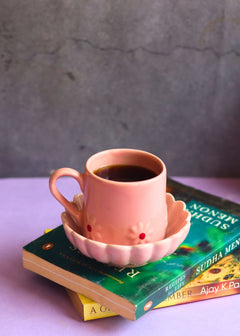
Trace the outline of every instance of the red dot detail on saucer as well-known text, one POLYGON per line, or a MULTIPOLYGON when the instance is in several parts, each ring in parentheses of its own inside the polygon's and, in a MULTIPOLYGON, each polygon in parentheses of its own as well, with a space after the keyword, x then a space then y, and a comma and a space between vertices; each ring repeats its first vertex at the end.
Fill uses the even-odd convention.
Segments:
POLYGON ((139 239, 143 240, 143 238, 144 240, 146 236, 145 233, 141 233, 139 236, 139 239))
POLYGON ((91 225, 87 225, 87 229, 90 233, 92 230, 92 229, 91 225))

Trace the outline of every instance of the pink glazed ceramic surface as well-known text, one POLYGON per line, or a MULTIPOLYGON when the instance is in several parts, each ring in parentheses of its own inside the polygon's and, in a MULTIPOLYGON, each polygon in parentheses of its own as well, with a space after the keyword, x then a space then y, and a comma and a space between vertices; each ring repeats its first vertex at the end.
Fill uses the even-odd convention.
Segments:
MULTIPOLYGON (((184 240, 189 232, 191 215, 186 209, 185 203, 181 201, 175 201, 174 197, 171 194, 167 193, 166 198, 168 217, 168 223, 165 238, 152 243, 128 246, 124 245, 107 244, 88 239, 81 234, 81 229, 67 212, 62 213, 62 219, 65 232, 70 242, 83 254, 100 262, 120 267, 126 266, 130 266, 134 267, 143 265, 152 262, 157 261, 168 255, 172 254, 184 240)), ((81 209, 83 205, 83 194, 79 194, 74 197, 73 205, 78 209, 81 209)))
POLYGON ((50 190, 54 196, 66 209, 75 219, 78 224, 81 225, 81 235, 87 238, 108 244, 130 245, 143 244, 160 240, 165 236, 167 224, 166 183, 166 168, 163 162, 159 158, 154 155, 144 151, 132 149, 110 149, 96 154, 92 156, 87 160, 84 173, 82 174, 75 170, 70 168, 63 168, 59 169, 52 174, 49 181, 50 190), (123 182, 108 180, 98 176, 93 172, 102 167, 114 165, 127 165, 140 166, 152 170, 156 175, 155 177, 135 182, 123 182), (63 176, 70 176, 77 180, 81 188, 83 195, 83 206, 80 210, 75 208, 58 190, 56 185, 57 179, 63 176))

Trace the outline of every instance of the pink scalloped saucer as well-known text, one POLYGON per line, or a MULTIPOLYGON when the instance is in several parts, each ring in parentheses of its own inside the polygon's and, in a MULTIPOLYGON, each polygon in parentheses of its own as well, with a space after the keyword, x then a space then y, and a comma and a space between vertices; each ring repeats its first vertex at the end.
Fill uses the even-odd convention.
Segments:
MULTIPOLYGON (((61 217, 62 219, 65 232, 70 242, 83 254, 100 262, 120 267, 126 266, 133 267, 141 266, 147 263, 157 261, 173 253, 184 240, 189 232, 191 215, 186 209, 185 203, 181 201, 176 201, 170 193, 166 193, 166 198, 168 214, 168 225, 165 238, 159 241, 151 243, 130 246, 122 245, 107 244, 86 238, 80 234, 80 228, 73 220, 69 213, 63 212, 61 217)), ((77 194, 74 198, 73 204, 80 210, 82 206, 82 194, 77 194)))

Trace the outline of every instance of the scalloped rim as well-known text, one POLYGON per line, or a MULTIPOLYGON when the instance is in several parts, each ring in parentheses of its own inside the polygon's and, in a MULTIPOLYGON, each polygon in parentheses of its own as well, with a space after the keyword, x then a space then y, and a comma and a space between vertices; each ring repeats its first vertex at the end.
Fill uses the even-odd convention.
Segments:
MULTIPOLYGON (((174 227, 174 233, 159 241, 151 243, 130 246, 124 245, 107 244, 89 239, 83 236, 72 229, 68 223, 70 218, 66 212, 62 213, 63 226, 66 234, 70 242, 83 254, 88 257, 96 260, 100 262, 120 267, 137 267, 148 263, 157 261, 173 253, 184 240, 189 232, 191 215, 189 211, 186 208, 186 204, 182 201, 176 201, 172 194, 167 193, 166 198, 168 214, 172 214, 168 217, 172 218, 173 211, 177 213, 181 212, 183 219, 177 229, 174 227)), ((167 230, 173 226, 173 220, 170 219, 167 230)))

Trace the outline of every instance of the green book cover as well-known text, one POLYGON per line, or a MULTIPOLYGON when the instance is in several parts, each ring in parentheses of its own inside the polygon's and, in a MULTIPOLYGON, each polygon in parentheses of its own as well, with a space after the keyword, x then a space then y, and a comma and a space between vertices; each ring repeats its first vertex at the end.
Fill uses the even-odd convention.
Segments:
MULTIPOLYGON (((240 247, 232 253, 226 256, 197 277, 195 279, 160 303, 154 309, 167 307, 199 301, 222 297, 225 296, 240 294, 240 247)), ((67 289, 67 292, 80 317, 83 321, 87 321, 115 316, 117 315, 116 313, 83 295, 67 289)))
POLYGON ((23 261, 24 267, 50 279, 76 292, 80 293, 105 306, 128 319, 135 320, 177 291, 236 248, 240 246, 240 205, 234 203, 183 185, 170 179, 168 179, 168 190, 178 199, 185 201, 188 209, 192 215, 190 232, 185 240, 175 252, 159 261, 136 268, 118 268, 106 265, 86 257, 73 247, 66 237, 63 227, 60 226, 30 243, 23 248, 23 261))

